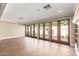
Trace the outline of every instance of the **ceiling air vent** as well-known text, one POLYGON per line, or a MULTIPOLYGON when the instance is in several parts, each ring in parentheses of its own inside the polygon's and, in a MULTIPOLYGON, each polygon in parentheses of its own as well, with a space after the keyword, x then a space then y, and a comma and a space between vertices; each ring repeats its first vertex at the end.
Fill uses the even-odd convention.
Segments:
POLYGON ((47 5, 42 8, 47 9, 45 10, 51 9, 51 5, 47 4, 49 5, 47 5))

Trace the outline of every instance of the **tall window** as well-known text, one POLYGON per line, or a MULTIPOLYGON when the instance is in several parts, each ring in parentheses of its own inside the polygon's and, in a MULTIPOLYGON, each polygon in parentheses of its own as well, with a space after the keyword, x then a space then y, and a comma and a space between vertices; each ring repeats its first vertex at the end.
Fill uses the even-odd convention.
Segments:
POLYGON ((38 26, 39 25, 35 24, 35 37, 38 37, 38 26))
POLYGON ((28 35, 28 27, 26 26, 25 34, 28 35))
POLYGON ((43 24, 40 24, 40 38, 43 38, 43 24))
POLYGON ((50 23, 45 23, 45 38, 49 39, 50 35, 49 37, 50 33, 50 23))
POLYGON ((29 26, 27 26, 26 32, 29 37, 29 26))
POLYGON ((52 22, 52 39, 57 40, 57 21, 53 21, 55 22, 52 22))
POLYGON ((30 26, 30 37, 31 35, 31 24, 30 26))
POLYGON ((29 28, 29 35, 30 37, 30 33, 31 29, 30 31, 30 25, 29 28))
POLYGON ((68 42, 68 20, 64 20, 60 21, 61 26, 60 24, 61 30, 61 41, 65 41, 68 42))
POLYGON ((31 29, 31 33, 33 37, 34 31, 34 26, 32 24, 31 29))

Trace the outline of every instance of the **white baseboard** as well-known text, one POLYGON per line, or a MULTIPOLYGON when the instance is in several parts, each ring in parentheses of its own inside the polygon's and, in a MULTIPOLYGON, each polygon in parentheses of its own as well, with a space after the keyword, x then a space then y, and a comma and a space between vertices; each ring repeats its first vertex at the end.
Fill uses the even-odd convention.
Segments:
POLYGON ((8 39, 16 38, 23 37, 25 36, 17 36, 15 37, 6 37, 0 38, 0 41, 8 39))
POLYGON ((75 43, 75 51, 77 56, 79 56, 79 48, 77 47, 77 43, 75 43))

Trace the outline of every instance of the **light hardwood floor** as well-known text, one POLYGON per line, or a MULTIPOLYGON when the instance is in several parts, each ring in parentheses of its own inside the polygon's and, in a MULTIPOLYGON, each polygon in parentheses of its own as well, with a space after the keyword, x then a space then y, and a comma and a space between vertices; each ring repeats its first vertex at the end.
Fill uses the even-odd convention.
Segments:
POLYGON ((54 42, 50 42, 42 40, 40 40, 32 38, 27 37, 23 37, 21 38, 9 39, 1 40, 0 43, 0 55, 3 56, 75 56, 76 55, 75 50, 74 48, 67 45, 55 43, 54 42))

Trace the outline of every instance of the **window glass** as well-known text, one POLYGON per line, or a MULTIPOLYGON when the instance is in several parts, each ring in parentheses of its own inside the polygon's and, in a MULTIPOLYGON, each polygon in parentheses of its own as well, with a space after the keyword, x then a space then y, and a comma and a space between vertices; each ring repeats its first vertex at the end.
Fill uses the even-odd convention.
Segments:
POLYGON ((29 37, 30 35, 30 25, 29 27, 29 37))
POLYGON ((49 38, 50 30, 50 23, 45 23, 45 38, 49 38))
POLYGON ((32 24, 31 29, 31 33, 33 37, 34 31, 34 26, 32 24))
POLYGON ((68 20, 62 20, 64 21, 60 21, 60 23, 61 25, 60 24, 61 30, 61 41, 67 41, 68 43, 68 20))
POLYGON ((57 21, 53 22, 52 23, 52 39, 58 40, 57 39, 57 21))
POLYGON ((40 24, 40 38, 43 38, 43 24, 40 24))
POLYGON ((38 37, 38 26, 39 25, 35 24, 35 37, 38 37))
POLYGON ((26 36, 28 34, 27 30, 28 31, 27 25, 26 27, 26 31, 25 29, 26 33, 26 36))

